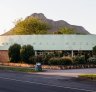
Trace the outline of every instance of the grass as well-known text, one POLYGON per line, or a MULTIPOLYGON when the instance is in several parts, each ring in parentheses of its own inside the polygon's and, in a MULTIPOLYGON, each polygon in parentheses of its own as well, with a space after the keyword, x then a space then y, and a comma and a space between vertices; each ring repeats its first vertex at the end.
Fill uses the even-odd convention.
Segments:
POLYGON ((96 80, 96 74, 81 74, 83 75, 79 75, 79 78, 87 79, 96 80))
POLYGON ((4 66, 0 66, 0 70, 7 70, 20 72, 36 72, 34 69, 28 68, 14 67, 4 66))

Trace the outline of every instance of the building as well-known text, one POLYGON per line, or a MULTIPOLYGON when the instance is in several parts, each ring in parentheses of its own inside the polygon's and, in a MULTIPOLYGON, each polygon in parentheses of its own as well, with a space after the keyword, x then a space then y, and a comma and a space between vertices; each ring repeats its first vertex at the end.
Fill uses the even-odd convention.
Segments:
POLYGON ((78 52, 79 51, 88 51, 86 52, 92 51, 92 49, 96 44, 96 35, 11 35, 7 36, 0 36, 0 61, 3 62, 8 61, 8 48, 15 43, 21 44, 22 45, 20 46, 29 44, 33 46, 35 51, 35 54, 41 53, 45 51, 49 52, 56 51, 60 51, 67 52, 71 54, 73 57, 73 54, 78 52))

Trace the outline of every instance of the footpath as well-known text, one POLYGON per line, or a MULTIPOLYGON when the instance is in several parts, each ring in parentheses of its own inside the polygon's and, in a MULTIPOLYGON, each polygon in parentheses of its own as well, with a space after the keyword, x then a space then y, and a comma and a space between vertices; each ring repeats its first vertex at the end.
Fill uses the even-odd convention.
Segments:
POLYGON ((45 70, 45 72, 38 72, 37 74, 47 75, 51 75, 62 76, 74 77, 78 77, 78 75, 83 74, 96 74, 96 68, 90 68, 86 69, 75 69, 61 70, 45 70))

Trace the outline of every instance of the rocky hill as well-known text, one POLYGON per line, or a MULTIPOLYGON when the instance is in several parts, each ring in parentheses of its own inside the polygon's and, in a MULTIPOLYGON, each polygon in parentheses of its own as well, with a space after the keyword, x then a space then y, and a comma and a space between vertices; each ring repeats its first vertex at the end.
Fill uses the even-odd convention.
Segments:
MULTIPOLYGON (((26 19, 30 17, 34 17, 39 19, 49 24, 51 28, 47 31, 50 33, 53 33, 58 31, 60 28, 64 27, 71 28, 75 30, 75 34, 90 34, 86 29, 81 26, 73 25, 70 24, 63 20, 56 21, 49 19, 48 19, 43 15, 45 14, 39 13, 35 13, 27 17, 26 18, 26 19)), ((13 32, 9 32, 13 30, 10 30, 10 31, 5 33, 4 35, 13 35, 11 33, 13 32)))

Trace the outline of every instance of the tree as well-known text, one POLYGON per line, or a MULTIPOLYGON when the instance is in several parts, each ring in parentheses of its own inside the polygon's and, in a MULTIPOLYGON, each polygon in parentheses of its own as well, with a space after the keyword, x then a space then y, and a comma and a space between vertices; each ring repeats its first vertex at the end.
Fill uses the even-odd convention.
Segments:
POLYGON ((24 20, 17 20, 19 21, 15 22, 15 26, 12 30, 11 28, 10 34, 16 35, 14 34, 18 35, 22 35, 27 34, 25 35, 32 34, 47 34, 47 30, 50 29, 49 25, 46 23, 37 18, 31 17, 29 17, 24 20))
POLYGON ((23 47, 22 45, 20 52, 21 60, 25 62, 26 63, 30 63, 30 58, 32 58, 35 54, 33 47, 34 46, 28 45, 24 45, 23 47))
POLYGON ((60 31, 57 31, 57 34, 75 34, 75 30, 71 28, 65 27, 63 27, 58 30, 60 31))
POLYGON ((96 55, 96 46, 94 46, 93 49, 93 54, 96 55))
POLYGON ((8 50, 8 54, 9 56, 10 62, 15 62, 16 64, 19 60, 20 62, 20 52, 21 46, 20 45, 15 43, 16 44, 11 45, 8 50))

